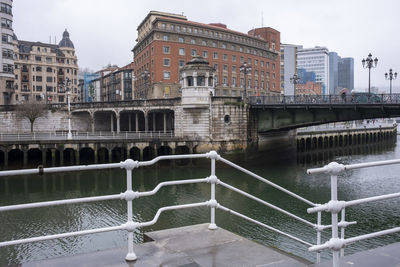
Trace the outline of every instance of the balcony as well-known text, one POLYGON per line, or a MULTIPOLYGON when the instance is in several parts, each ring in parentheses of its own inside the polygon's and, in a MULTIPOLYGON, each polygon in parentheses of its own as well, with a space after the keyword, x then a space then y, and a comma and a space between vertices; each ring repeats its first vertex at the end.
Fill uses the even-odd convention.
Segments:
POLYGON ((30 81, 27 79, 22 79, 21 81, 24 83, 28 83, 30 81))
POLYGON ((23 66, 22 71, 23 72, 28 72, 29 71, 28 68, 25 67, 25 69, 23 66))

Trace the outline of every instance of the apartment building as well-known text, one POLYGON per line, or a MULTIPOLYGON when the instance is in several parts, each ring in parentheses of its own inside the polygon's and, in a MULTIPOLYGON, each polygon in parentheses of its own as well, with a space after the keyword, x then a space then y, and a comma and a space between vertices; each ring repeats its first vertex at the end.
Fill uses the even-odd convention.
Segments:
POLYGON ((65 30, 62 38, 58 45, 44 43, 18 40, 14 34, 14 60, 15 66, 14 73, 15 77, 14 86, 15 90, 10 103, 29 100, 44 101, 47 103, 67 103, 67 91, 70 90, 70 102, 80 102, 81 95, 78 89, 78 62, 73 43, 70 39, 68 31, 65 30))
POLYGON ((12 8, 12 0, 0 0, 0 14, 1 26, 0 30, 1 34, 1 48, 2 52, 0 55, 0 61, 1 65, 0 74, 0 105, 11 104, 11 100, 13 97, 15 91, 14 84, 14 64, 13 43, 13 39, 14 34, 12 25, 13 21, 12 8))
POLYGON ((137 44, 133 47, 135 75, 136 79, 135 86, 135 98, 166 98, 180 96, 180 84, 182 79, 179 75, 179 69, 195 56, 202 56, 216 71, 215 80, 217 96, 242 96, 246 85, 247 95, 267 95, 280 93, 280 32, 268 27, 253 29, 246 34, 228 29, 226 25, 219 23, 206 24, 187 20, 186 16, 155 11, 151 11, 140 24, 137 29, 138 33, 137 44), (246 75, 240 71, 240 66, 246 63, 252 67, 250 72, 246 75))

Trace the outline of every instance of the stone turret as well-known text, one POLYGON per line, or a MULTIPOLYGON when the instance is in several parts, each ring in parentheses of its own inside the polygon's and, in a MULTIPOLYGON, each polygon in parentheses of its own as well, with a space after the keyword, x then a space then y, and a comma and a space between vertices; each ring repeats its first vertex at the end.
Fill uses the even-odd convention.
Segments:
POLYGON ((208 62, 204 58, 197 56, 191 59, 180 71, 180 75, 182 83, 182 104, 184 108, 198 108, 207 106, 210 104, 211 98, 215 93, 214 82, 214 68, 210 66, 208 62))

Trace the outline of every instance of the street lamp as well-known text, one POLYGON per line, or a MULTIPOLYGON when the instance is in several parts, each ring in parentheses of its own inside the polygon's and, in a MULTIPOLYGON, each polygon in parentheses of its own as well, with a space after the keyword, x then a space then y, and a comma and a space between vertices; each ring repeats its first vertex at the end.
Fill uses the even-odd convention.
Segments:
POLYGON ((297 74, 294 74, 293 77, 290 77, 290 83, 294 84, 294 95, 296 95, 296 85, 298 84, 300 79, 297 74))
POLYGON ((71 126, 71 122, 70 105, 70 88, 67 86, 71 84, 71 82, 69 78, 66 78, 64 82, 65 89, 67 92, 67 96, 68 114, 68 132, 67 139, 70 140, 72 139, 71 126))
POLYGON ((392 80, 395 80, 397 77, 397 72, 393 73, 391 68, 389 71, 389 73, 385 73, 385 77, 387 81, 388 79, 390 82, 390 97, 392 94, 392 80))
POLYGON ((147 82, 149 78, 149 73, 146 69, 145 71, 141 73, 141 76, 144 81, 144 99, 147 99, 147 82))
POLYGON ((247 81, 247 73, 251 73, 251 71, 252 69, 250 64, 244 63, 244 64, 240 66, 240 72, 244 73, 244 90, 243 99, 246 99, 247 97, 246 85, 247 81))
POLYGON ((377 66, 378 60, 377 58, 373 59, 371 53, 369 53, 368 57, 366 59, 362 59, 362 62, 363 68, 368 68, 369 70, 369 78, 368 93, 368 97, 370 97, 370 88, 371 78, 370 80, 371 72, 371 68, 373 68, 377 66))

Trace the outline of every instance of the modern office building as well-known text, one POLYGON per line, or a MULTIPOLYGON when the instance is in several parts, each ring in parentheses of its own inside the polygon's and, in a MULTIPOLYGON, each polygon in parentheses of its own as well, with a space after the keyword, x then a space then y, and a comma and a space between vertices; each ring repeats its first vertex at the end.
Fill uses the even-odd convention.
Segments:
POLYGON ((298 84, 306 84, 308 82, 316 82, 316 76, 314 72, 312 71, 306 71, 306 70, 302 68, 298 68, 300 69, 297 69, 297 73, 299 80, 298 79, 298 84))
POLYGON ((281 84, 281 93, 285 95, 295 95, 295 84, 292 83, 290 79, 298 72, 296 71, 297 65, 297 45, 287 44, 281 44, 280 48, 281 54, 280 64, 281 68, 280 72, 281 74, 280 80, 281 84))
POLYGON ((69 37, 69 32, 65 30, 62 38, 58 45, 38 42, 34 42, 19 40, 15 37, 13 42, 14 44, 15 66, 14 72, 15 78, 14 86, 15 90, 12 98, 11 103, 22 101, 34 100, 39 101, 46 101, 46 103, 67 103, 67 91, 70 90, 70 102, 81 102, 81 95, 78 89, 78 67, 77 58, 73 44, 69 37))
POLYGON ((338 87, 341 88, 346 88, 350 90, 350 91, 354 89, 354 59, 350 57, 346 58, 341 58, 338 62, 338 87))
POLYGON ((322 87, 322 95, 328 95, 330 91, 329 62, 329 50, 325 47, 321 47, 317 46, 313 48, 299 48, 297 52, 297 67, 305 69, 307 71, 311 71, 315 73, 315 78, 317 83, 321 83, 322 87))
POLYGON ((1 48, 2 52, 0 55, 0 60, 2 68, 0 74, 0 105, 11 104, 13 98, 15 93, 14 80, 14 62, 13 43, 13 39, 14 34, 12 25, 13 21, 12 8, 12 0, 0 0, 0 14, 1 26, 0 30, 2 39, 1 40, 1 48))
POLYGON ((137 43, 133 48, 135 75, 136 79, 135 88, 135 98, 166 98, 180 96, 181 78, 178 70, 195 56, 202 56, 216 71, 215 79, 217 96, 242 96, 245 86, 248 95, 267 95, 280 93, 280 33, 272 28, 267 27, 250 30, 247 34, 228 29, 226 25, 219 23, 204 24, 188 20, 186 16, 155 11, 151 11, 144 19, 137 28, 138 34, 137 43), (252 67, 246 76, 240 72, 240 66, 246 63, 252 67))
POLYGON ((330 95, 336 94, 335 93, 335 91, 338 87, 338 62, 340 58, 336 52, 329 52, 329 75, 330 79, 329 81, 330 95))

